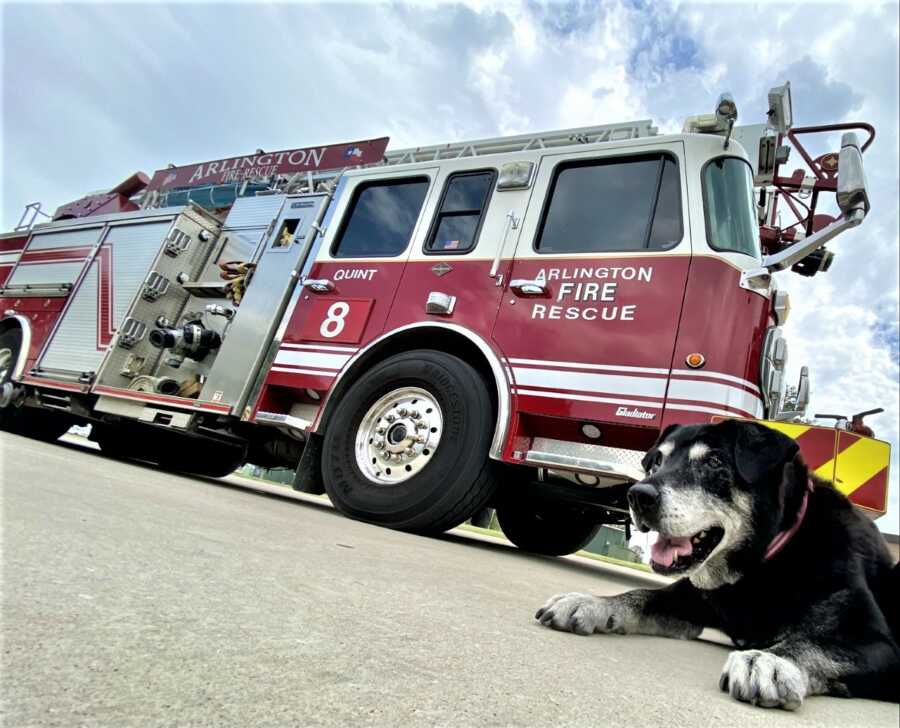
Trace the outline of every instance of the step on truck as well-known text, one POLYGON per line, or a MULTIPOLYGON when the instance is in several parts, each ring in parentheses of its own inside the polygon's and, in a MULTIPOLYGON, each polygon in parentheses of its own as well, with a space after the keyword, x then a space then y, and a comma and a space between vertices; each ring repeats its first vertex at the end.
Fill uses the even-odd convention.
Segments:
POLYGON ((244 463, 295 468, 294 488, 327 496, 348 517, 426 534, 447 530, 492 507, 507 536, 520 547, 549 555, 573 552, 588 543, 601 523, 627 523, 626 489, 642 476, 641 457, 667 425, 730 418, 758 418, 796 437, 813 470, 831 479, 873 518, 886 510, 888 444, 848 429, 812 426, 805 419, 810 384, 805 367, 795 388, 785 384, 787 345, 781 329, 791 309, 783 278, 822 274, 833 264, 828 241, 864 221, 869 209, 861 156, 875 136, 868 123, 793 127, 789 83, 771 90, 761 124, 736 126, 737 106, 726 93, 710 113, 688 118, 681 133, 659 134, 649 120, 389 151, 386 138, 244 156, 135 174, 113 189, 68 203, 49 216, 34 202, 14 231, 0 238, 0 427, 29 436, 56 439, 73 424, 87 424, 103 452, 189 473, 222 477, 244 463), (822 213, 820 202, 834 194, 837 208, 822 213), (785 172, 791 153, 800 156, 801 168, 785 172), (830 142, 823 155, 808 150, 830 142))

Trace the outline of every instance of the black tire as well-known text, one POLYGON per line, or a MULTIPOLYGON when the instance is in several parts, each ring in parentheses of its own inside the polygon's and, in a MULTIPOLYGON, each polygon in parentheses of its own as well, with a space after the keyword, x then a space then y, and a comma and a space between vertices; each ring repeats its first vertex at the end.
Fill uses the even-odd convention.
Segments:
POLYGON ((184 441, 180 447, 175 447, 162 454, 157 460, 162 468, 171 471, 215 478, 221 478, 230 475, 246 461, 240 448, 217 443, 184 441))
POLYGON ((483 508, 494 493, 496 482, 489 451, 495 420, 487 385, 477 371, 457 357, 435 350, 416 350, 393 356, 366 372, 349 390, 337 405, 325 434, 322 456, 322 470, 325 489, 335 507, 349 517, 396 529, 429 534, 439 533, 459 525, 483 508), (442 420, 440 439, 432 453, 423 448, 416 457, 428 457, 408 479, 388 485, 380 484, 362 472, 356 458, 356 439, 368 411, 390 393, 405 388, 423 389, 439 407, 442 420))
POLYGON ((498 522, 505 536, 520 549, 541 555, 558 556, 573 553, 587 546, 595 536, 602 524, 592 518, 570 508, 551 503, 509 497, 497 505, 496 512, 498 522))
POLYGON ((140 440, 134 436, 134 433, 123 432, 121 427, 93 423, 90 438, 99 444, 102 453, 113 458, 140 458, 140 452, 137 445, 140 440))
POLYGON ((92 438, 100 444, 101 451, 114 458, 146 461, 157 464, 166 471, 187 473, 216 478, 229 475, 244 463, 243 451, 239 447, 191 438, 157 429, 124 424, 110 425, 96 424, 93 429, 92 438))
POLYGON ((30 407, 23 407, 16 410, 15 421, 9 429, 13 432, 30 438, 51 442, 55 441, 69 430, 75 422, 71 417, 66 415, 30 407))
MULTIPOLYGON (((0 409, 0 429, 27 437, 53 442, 66 432, 73 424, 73 419, 65 414, 29 407, 19 407, 12 404, 0 409)), ((20 351, 22 339, 21 329, 13 328, 0 334, 0 387, 11 381, 14 367, 20 351)))
MULTIPOLYGON (((12 328, 0 334, 0 388, 11 381, 14 368, 20 351, 22 338, 20 329, 12 328)), ((19 409, 11 405, 0 409, 0 430, 14 431, 15 424, 19 421, 19 409)))

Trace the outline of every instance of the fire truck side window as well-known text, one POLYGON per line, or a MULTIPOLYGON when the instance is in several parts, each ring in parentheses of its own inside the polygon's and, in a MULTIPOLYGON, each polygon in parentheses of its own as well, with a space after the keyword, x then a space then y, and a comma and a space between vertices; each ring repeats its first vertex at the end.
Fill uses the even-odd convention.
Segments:
POLYGON ((495 171, 478 171, 453 174, 449 176, 439 208, 425 247, 425 253, 459 254, 466 253, 475 247, 483 218, 483 213, 496 177, 495 171))
POLYGON ((430 182, 425 176, 384 181, 361 183, 356 189, 343 225, 332 247, 331 255, 338 258, 375 257, 389 257, 398 255, 406 249, 422 207, 430 182))
POLYGON ((578 253, 596 253, 643 250, 664 250, 676 246, 683 237, 680 184, 676 160, 668 155, 656 154, 621 158, 583 161, 562 164, 556 169, 542 223, 534 249, 543 254, 578 253))
POLYGON ((703 191, 706 214, 708 244, 715 250, 741 253, 756 258, 760 257, 760 241, 755 209, 751 168, 743 159, 732 157, 720 157, 709 162, 703 171, 703 191))

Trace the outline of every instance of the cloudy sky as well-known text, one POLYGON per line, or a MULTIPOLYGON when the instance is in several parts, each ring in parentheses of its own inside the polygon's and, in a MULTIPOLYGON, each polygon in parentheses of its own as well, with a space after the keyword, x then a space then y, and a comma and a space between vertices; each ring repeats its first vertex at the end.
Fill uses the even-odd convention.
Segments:
POLYGON ((739 104, 741 123, 763 122, 767 89, 791 80, 797 125, 856 120, 873 122, 879 135, 865 159, 874 209, 862 227, 841 237, 831 247, 838 254, 830 272, 810 280, 783 272, 795 306, 788 326, 794 375, 804 363, 812 367, 813 412, 849 413, 882 405, 888 412, 870 421, 879 435, 893 442, 891 512, 879 522, 887 531, 898 531, 898 246, 898 4, 858 3, 667 4, 654 2, 513 3, 476 0, 466 5, 404 4, 2 4, 2 228, 16 224, 24 204, 38 199, 51 210, 90 191, 111 187, 134 171, 250 153, 257 148, 280 149, 388 135, 393 148, 651 117, 663 131, 677 131, 685 115, 709 112, 719 92, 730 89, 739 104))

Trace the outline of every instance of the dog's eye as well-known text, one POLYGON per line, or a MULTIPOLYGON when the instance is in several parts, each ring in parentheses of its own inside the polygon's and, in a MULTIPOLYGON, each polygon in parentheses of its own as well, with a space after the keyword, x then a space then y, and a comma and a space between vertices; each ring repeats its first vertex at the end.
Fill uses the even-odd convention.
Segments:
POLYGON ((663 454, 660 452, 658 450, 653 459, 652 463, 650 467, 650 472, 652 473, 658 470, 662 464, 663 458, 663 454))
POLYGON ((723 463, 719 457, 715 455, 710 455, 707 460, 708 464, 714 467, 721 467, 723 463))

